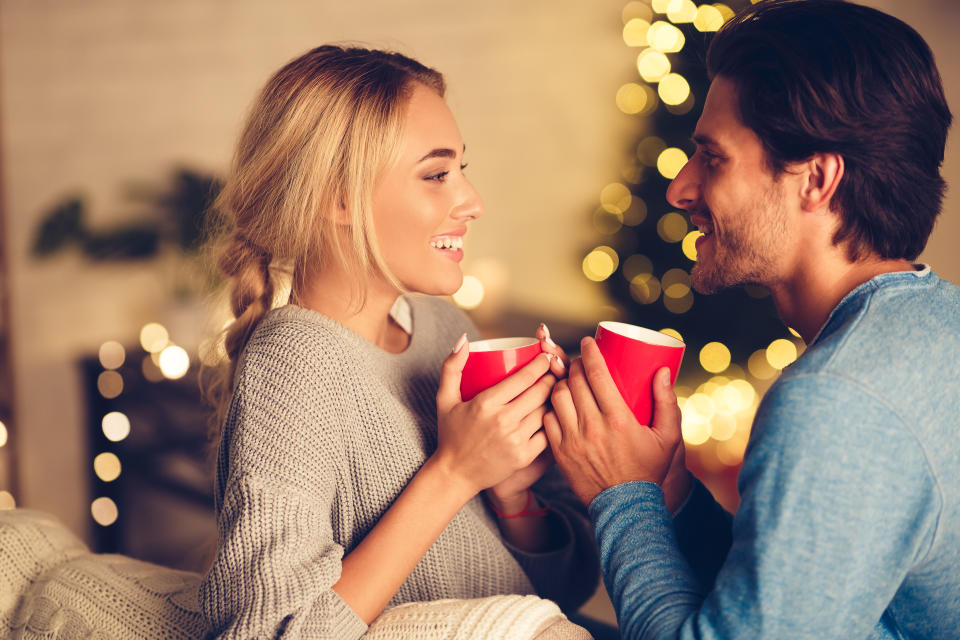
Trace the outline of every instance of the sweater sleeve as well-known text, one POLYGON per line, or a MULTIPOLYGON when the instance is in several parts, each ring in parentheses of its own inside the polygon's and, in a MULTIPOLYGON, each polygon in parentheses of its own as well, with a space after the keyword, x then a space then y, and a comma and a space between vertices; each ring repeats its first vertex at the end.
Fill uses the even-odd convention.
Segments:
POLYGON ((585 508, 572 492, 559 470, 553 466, 532 488, 539 501, 548 506, 552 530, 557 533, 556 548, 548 552, 534 553, 518 549, 504 539, 504 543, 524 570, 539 595, 557 602, 564 611, 570 613, 574 612, 595 592, 599 579, 599 558, 592 526, 585 508))
POLYGON ((759 410, 740 479, 741 505, 733 521, 732 546, 711 590, 707 594, 680 550, 660 489, 651 483, 628 483, 602 492, 589 507, 596 527, 605 579, 616 609, 623 638, 859 638, 871 635, 910 568, 923 560, 934 539, 941 500, 922 448, 890 405, 858 388, 854 382, 815 374, 783 380, 770 390, 759 410))
POLYGON ((331 588, 339 578, 344 548, 333 539, 333 518, 341 517, 337 491, 341 444, 332 404, 310 371, 310 358, 289 344, 267 343, 248 345, 224 430, 217 473, 218 545, 213 564, 201 582, 200 594, 202 609, 210 625, 211 638, 269 638, 332 637, 348 640, 362 637, 368 626, 331 588))

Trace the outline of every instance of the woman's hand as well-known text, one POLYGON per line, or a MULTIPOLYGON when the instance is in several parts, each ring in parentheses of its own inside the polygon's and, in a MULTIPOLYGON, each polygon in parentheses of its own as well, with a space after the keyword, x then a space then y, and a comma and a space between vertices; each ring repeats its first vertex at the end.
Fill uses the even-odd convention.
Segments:
POLYGON ((431 458, 455 480, 468 486, 475 493, 503 482, 516 472, 532 466, 532 470, 518 476, 520 484, 536 474, 540 466, 533 463, 547 447, 547 440, 542 428, 545 404, 557 379, 549 373, 552 354, 541 354, 512 375, 466 402, 461 401, 460 389, 461 375, 468 356, 465 337, 462 337, 453 353, 444 362, 440 385, 437 395, 438 423, 438 449, 431 458))
POLYGON ((536 331, 536 337, 540 342, 542 351, 556 356, 555 360, 551 361, 551 371, 558 380, 566 377, 570 361, 565 351, 552 340, 549 329, 545 323, 541 323, 536 331))
POLYGON ((527 492, 531 486, 539 480, 554 463, 554 459, 551 450, 547 448, 529 465, 514 472, 504 480, 490 488, 486 492, 486 497, 499 513, 518 513, 526 506, 528 499, 527 492))

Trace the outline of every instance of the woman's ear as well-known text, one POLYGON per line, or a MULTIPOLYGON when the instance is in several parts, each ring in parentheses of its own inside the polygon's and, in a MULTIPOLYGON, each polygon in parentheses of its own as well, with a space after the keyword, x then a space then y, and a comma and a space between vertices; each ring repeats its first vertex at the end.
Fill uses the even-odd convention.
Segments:
POLYGON ((831 200, 844 174, 844 159, 839 153, 817 153, 804 163, 807 175, 799 194, 803 210, 812 212, 822 209, 830 209, 831 200))

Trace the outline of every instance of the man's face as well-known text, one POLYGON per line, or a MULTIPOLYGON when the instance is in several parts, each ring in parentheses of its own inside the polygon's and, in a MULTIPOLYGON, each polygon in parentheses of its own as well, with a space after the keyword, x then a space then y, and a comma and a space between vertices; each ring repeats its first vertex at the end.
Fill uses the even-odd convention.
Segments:
POLYGON ((786 190, 791 181, 775 177, 765 161, 765 154, 760 138, 740 121, 737 90, 730 80, 718 76, 711 85, 693 138, 698 150, 668 188, 667 199, 673 206, 688 211, 692 221, 704 235, 697 242, 698 260, 691 272, 692 285, 699 293, 710 293, 741 284, 772 285, 782 276, 789 237, 786 190))

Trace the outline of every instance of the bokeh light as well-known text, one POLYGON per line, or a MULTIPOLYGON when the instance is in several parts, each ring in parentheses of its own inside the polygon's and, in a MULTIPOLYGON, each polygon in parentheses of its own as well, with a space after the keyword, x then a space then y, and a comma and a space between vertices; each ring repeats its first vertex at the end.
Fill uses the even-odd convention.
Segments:
POLYGON ((715 32, 722 26, 725 20, 720 10, 715 7, 708 4, 704 4, 697 8, 697 13, 693 21, 694 27, 701 32, 715 32))
POLYGON ((792 327, 788 327, 788 329, 789 333, 797 338, 801 338, 802 339, 801 335, 794 329, 792 327))
POLYGON ((0 490, 0 510, 11 510, 16 508, 16 501, 13 495, 8 491, 4 490, 0 490))
POLYGON ((653 49, 646 49, 638 55, 637 62, 638 71, 643 79, 648 82, 654 83, 658 82, 671 71, 671 65, 669 60, 663 52, 653 49))
POLYGON ((683 215, 675 212, 670 212, 661 217, 657 225, 657 230, 658 234, 665 242, 674 243, 682 241, 689 229, 686 219, 683 215))
POLYGON ((465 275, 461 286, 453 295, 454 302, 460 307, 464 309, 473 309, 479 306, 484 299, 485 291, 483 284, 477 276, 469 275, 465 275))
POLYGON ((668 19, 677 24, 688 23, 693 22, 697 14, 697 7, 693 0, 671 0, 667 8, 667 13, 668 19))
POLYGON ((774 378, 778 375, 778 370, 772 367, 767 360, 765 349, 761 349, 752 353, 748 360, 748 370, 753 377, 762 380, 769 380, 774 378))
POLYGON ((792 341, 785 339, 776 339, 766 348, 766 358, 771 367, 775 369, 782 370, 797 359, 798 354, 796 346, 792 341))
POLYGON ((731 361, 731 354, 728 348, 720 342, 708 342, 701 350, 699 356, 700 363, 704 370, 713 373, 718 373, 727 369, 731 361))
POLYGON ((619 258, 615 250, 607 246, 600 246, 589 253, 583 260, 582 267, 585 276, 589 279, 596 282, 602 281, 606 279, 615 272, 619 264, 619 258))
POLYGON ((673 337, 682 342, 683 342, 683 338, 679 331, 671 328, 661 328, 660 332, 666 335, 673 337))
POLYGON ((623 226, 623 214, 611 212, 602 207, 598 207, 594 212, 592 219, 593 227, 600 233, 604 235, 612 235, 618 232, 623 226))
POLYGON ((110 370, 99 373, 97 380, 97 384, 98 390, 103 397, 109 399, 115 398, 122 393, 124 385, 122 375, 116 371, 110 370))
POLYGON ((634 19, 641 19, 649 22, 653 16, 651 8, 648 2, 644 2, 640 0, 632 0, 625 5, 622 11, 622 22, 625 24, 634 19))
POLYGON ((653 10, 658 13, 666 13, 668 9, 671 0, 652 0, 651 5, 653 10))
POLYGON ((116 522, 119 514, 117 506, 114 501, 107 497, 98 497, 91 504, 91 514, 95 522, 104 527, 109 526, 116 522))
POLYGON ((669 73, 660 80, 658 87, 658 95, 663 102, 668 105, 679 105, 685 102, 690 96, 690 86, 686 79, 681 75, 674 73, 669 73))
POLYGON ((98 354, 101 365, 104 369, 117 369, 122 366, 125 360, 125 349, 119 342, 113 341, 107 341, 100 346, 98 354))
POLYGON ((102 420, 102 430, 106 438, 111 441, 116 442, 122 441, 129 435, 131 428, 129 418, 124 414, 117 411, 106 413, 102 420))
POLYGON ((698 230, 694 230, 687 233, 682 242, 682 250, 685 256, 692 261, 697 262, 696 240, 704 234, 698 230))
POLYGON ((657 160, 660 155, 667 147, 666 142, 657 136, 650 136, 645 138, 638 144, 636 154, 638 159, 646 166, 655 167, 657 164, 657 160))
POLYGON ((678 175, 685 165, 688 160, 687 155, 680 148, 671 147, 666 149, 658 156, 657 163, 658 171, 667 179, 672 180, 678 175))
POLYGON ((685 270, 677 268, 668 270, 662 277, 661 280, 664 291, 664 295, 671 298, 684 298, 690 291, 690 276, 685 270))
POLYGON ((644 221, 647 215, 647 206, 644 200, 638 197, 634 196, 632 200, 631 205, 628 209, 623 212, 622 217, 623 224, 630 226, 634 226, 638 225, 644 221))
POLYGON ((4 447, 7 443, 8 439, 8 431, 6 425, 0 420, 0 447, 4 447))
POLYGON ((653 265, 650 259, 646 256, 642 254, 635 254, 628 257, 623 264, 622 273, 627 281, 631 281, 640 274, 653 274, 653 265))
POLYGON ((642 47, 648 45, 647 34, 651 24, 648 21, 641 18, 634 18, 625 23, 623 28, 622 35, 625 44, 630 47, 642 47))
POLYGON ((721 3, 713 3, 713 7, 714 7, 719 11, 724 22, 734 17, 735 13, 732 8, 725 4, 721 3))
POLYGON ((158 353, 164 349, 169 343, 169 335, 167 329, 158 323, 149 323, 142 328, 140 334, 140 343, 144 350, 151 353, 158 353))
POLYGON ((610 183, 601 190, 600 197, 601 206, 608 211, 621 214, 630 207, 632 200, 632 196, 629 188, 620 183, 610 183))
POLYGON ((164 376, 169 379, 178 379, 184 376, 189 369, 190 363, 190 359, 187 353, 182 347, 175 345, 169 345, 160 352, 159 356, 158 365, 164 376))
POLYGON ((633 299, 642 304, 650 304, 656 301, 660 297, 661 291, 661 286, 659 280, 650 273, 641 273, 630 280, 630 294, 633 299))
POLYGON ((159 382, 164 380, 165 378, 162 371, 154 360, 155 354, 149 354, 142 359, 141 370, 146 379, 151 382, 159 382))
POLYGON ((646 33, 646 40, 651 49, 664 53, 675 53, 681 51, 685 43, 685 38, 681 30, 668 22, 662 21, 655 21, 649 28, 646 33))
POLYGON ((623 85, 618 89, 615 99, 617 107, 624 113, 631 115, 640 114, 645 114, 650 111, 649 107, 655 106, 655 95, 649 86, 642 85, 635 83, 628 83, 623 85))
POLYGON ((94 470, 98 478, 104 482, 111 482, 115 480, 120 476, 122 469, 119 458, 113 452, 104 452, 97 455, 94 459, 93 464, 94 470))
POLYGON ((676 288, 673 296, 664 296, 663 300, 665 308, 672 313, 677 314, 685 313, 691 309, 694 303, 694 297, 692 292, 688 288, 682 295, 676 295, 676 288))

